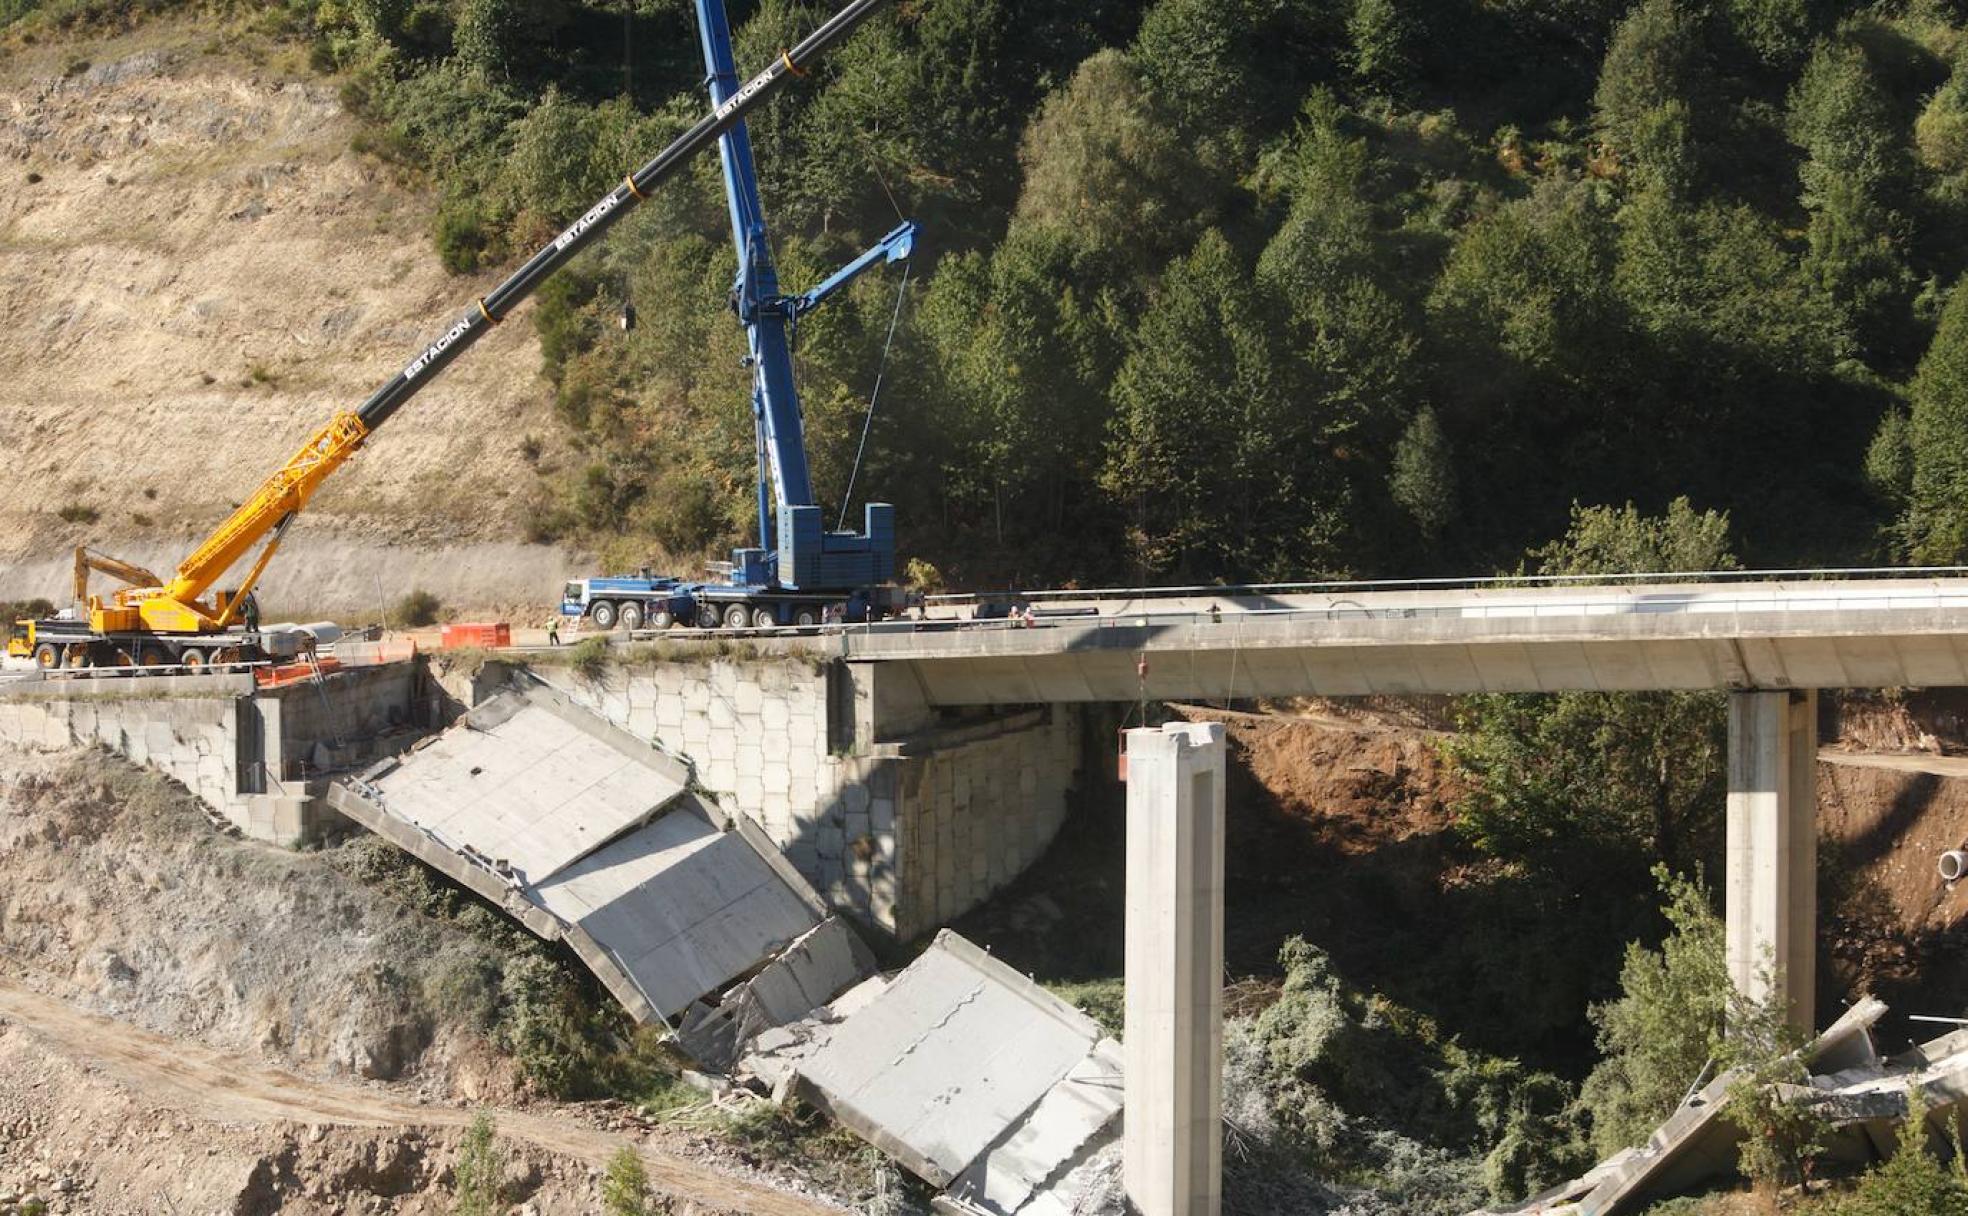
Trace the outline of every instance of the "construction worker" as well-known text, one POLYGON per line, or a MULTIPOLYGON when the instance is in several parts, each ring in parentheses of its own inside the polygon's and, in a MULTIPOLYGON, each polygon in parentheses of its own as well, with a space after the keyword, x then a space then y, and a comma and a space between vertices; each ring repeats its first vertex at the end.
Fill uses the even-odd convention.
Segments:
POLYGON ((546 624, 547 637, 550 645, 557 647, 560 643, 559 631, 560 623, 560 616, 556 614, 549 618, 546 624))

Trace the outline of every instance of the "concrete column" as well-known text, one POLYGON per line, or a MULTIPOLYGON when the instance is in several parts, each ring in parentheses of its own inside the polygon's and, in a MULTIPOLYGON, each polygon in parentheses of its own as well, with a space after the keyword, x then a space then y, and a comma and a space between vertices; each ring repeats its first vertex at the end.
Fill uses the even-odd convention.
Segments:
POLYGON ((1735 987, 1757 1001, 1774 994, 1789 1007, 1791 1023, 1808 1032, 1814 1030, 1816 922, 1816 692, 1751 691, 1730 693, 1728 743, 1726 918, 1727 965, 1735 987))
POLYGON ((1219 723, 1172 723, 1161 728, 1128 730, 1125 995, 1124 1184, 1127 1195, 1142 1216, 1219 1216, 1221 1205, 1221 1121, 1225 728, 1219 723))

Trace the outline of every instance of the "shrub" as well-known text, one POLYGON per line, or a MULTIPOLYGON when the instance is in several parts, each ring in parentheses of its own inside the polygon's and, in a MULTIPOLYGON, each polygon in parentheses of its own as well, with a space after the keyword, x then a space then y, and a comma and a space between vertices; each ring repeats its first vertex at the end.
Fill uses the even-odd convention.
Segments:
POLYGON ((647 1172, 638 1154, 632 1147, 623 1146, 610 1158, 602 1184, 603 1210, 610 1216, 649 1216, 649 1182, 647 1172))
POLYGON ((425 627, 437 623, 442 602, 435 595, 421 588, 413 590, 402 598, 396 606, 395 615, 402 626, 410 628, 425 627))
POLYGON ((496 1216, 504 1211, 504 1158, 497 1145, 495 1125, 491 1115, 481 1111, 474 1118, 463 1139, 454 1173, 452 1210, 455 1216, 496 1216))
POLYGON ((488 260, 488 253, 493 243, 492 221, 478 204, 470 200, 448 199, 439 208, 435 222, 434 241, 442 263, 451 273, 462 274, 474 272, 488 260))
POLYGON ((1908 1094, 1908 1115, 1901 1128, 1896 1155, 1867 1172, 1850 1198, 1837 1208, 1837 1216, 1963 1216, 1968 1213, 1968 1184, 1958 1152, 1954 1170, 1947 1169, 1927 1151, 1927 1103, 1917 1087, 1908 1094))
POLYGON ((541 955, 529 952, 514 959, 505 969, 501 990, 503 1010, 498 1030, 501 1045, 514 1056, 529 1081, 549 1097, 565 1098, 583 1095, 594 1087, 596 1053, 587 1033, 593 1011, 584 1008, 577 989, 568 974, 541 955))
POLYGON ((98 521, 99 513, 96 508, 81 504, 69 504, 59 509, 57 513, 62 520, 72 523, 92 524, 98 521))
POLYGON ((601 637, 590 637, 576 644, 569 656, 569 663, 575 674, 583 680, 598 681, 605 674, 609 661, 608 642, 601 637))

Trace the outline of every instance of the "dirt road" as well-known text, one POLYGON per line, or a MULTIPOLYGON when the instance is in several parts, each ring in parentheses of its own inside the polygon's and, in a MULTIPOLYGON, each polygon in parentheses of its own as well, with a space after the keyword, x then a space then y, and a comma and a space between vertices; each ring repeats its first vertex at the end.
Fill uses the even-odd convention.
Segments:
MULTIPOLYGON (((143 1091, 147 1100, 218 1120, 260 1123, 283 1121, 348 1126, 458 1128, 470 1122, 475 1111, 397 1100, 370 1090, 315 1081, 82 1011, 0 977, 0 1020, 15 1023, 76 1062, 94 1065, 143 1091)), ((639 1147, 654 1190, 715 1210, 747 1212, 763 1216, 832 1216, 843 1209, 728 1175, 715 1169, 639 1147)), ((494 1111, 501 1135, 600 1167, 629 1140, 566 1120, 508 1110, 494 1111)))

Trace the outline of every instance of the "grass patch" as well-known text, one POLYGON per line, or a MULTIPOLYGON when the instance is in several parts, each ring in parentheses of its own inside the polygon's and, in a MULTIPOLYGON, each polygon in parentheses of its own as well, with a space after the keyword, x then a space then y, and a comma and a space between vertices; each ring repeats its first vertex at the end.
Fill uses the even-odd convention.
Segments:
POLYGON ((1105 1032, 1117 1038, 1123 1033, 1125 1007, 1124 981, 1119 977, 1079 981, 1043 983, 1049 991, 1093 1018, 1105 1032))

